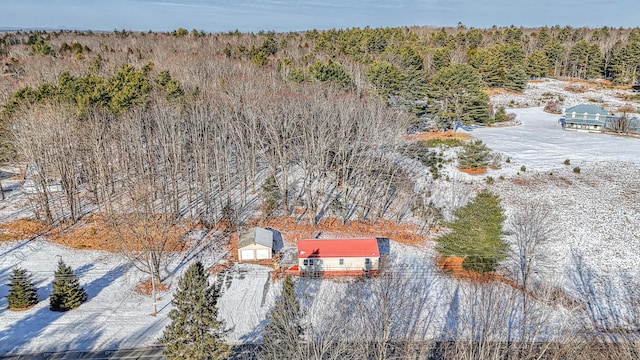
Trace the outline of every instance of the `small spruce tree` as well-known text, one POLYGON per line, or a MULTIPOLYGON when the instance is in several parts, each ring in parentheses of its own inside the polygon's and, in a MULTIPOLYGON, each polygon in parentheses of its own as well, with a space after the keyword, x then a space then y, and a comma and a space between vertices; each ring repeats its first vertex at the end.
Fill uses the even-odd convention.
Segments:
POLYGON ((172 303, 174 307, 168 315, 171 322, 165 329, 161 342, 165 346, 164 355, 169 359, 227 359, 230 354, 230 349, 223 341, 223 322, 217 319, 218 310, 216 305, 219 295, 219 288, 214 285, 209 285, 207 273, 201 262, 198 261, 189 267, 179 282, 172 303))
POLYGON ((274 175, 269 175, 266 179, 261 188, 262 202, 261 206, 264 217, 272 217, 280 205, 280 193, 278 185, 276 179, 274 175))
POLYGON ((462 265, 464 269, 482 273, 495 271, 499 262, 506 258, 508 244, 501 238, 504 234, 503 225, 505 218, 503 209, 501 205, 499 196, 487 190, 483 190, 468 204, 455 210, 456 220, 446 224, 452 231, 438 239, 437 249, 442 256, 456 256, 464 258, 462 265))
POLYGON ((7 297, 8 303, 8 308, 11 310, 19 310, 26 309, 38 303, 39 300, 36 286, 32 281, 31 276, 25 269, 15 268, 13 271, 8 284, 9 292, 7 297))
POLYGON ((263 336, 263 343, 262 358, 269 360, 288 359, 299 359, 303 358, 302 338, 304 330, 301 324, 303 315, 300 305, 295 293, 295 283, 291 276, 287 276, 284 280, 281 296, 276 301, 274 307, 266 317, 267 323, 264 329, 263 336))
POLYGON ((470 168, 474 170, 481 168, 486 168, 489 163, 489 157, 490 153, 489 150, 484 143, 480 140, 476 140, 463 145, 463 150, 458 156, 458 163, 459 167, 463 169, 470 168))
POLYGON ((57 269, 54 274, 53 290, 50 299, 50 309, 53 311, 67 311, 77 307, 87 300, 88 296, 84 289, 79 284, 79 280, 73 271, 71 267, 67 266, 62 260, 59 260, 57 269))

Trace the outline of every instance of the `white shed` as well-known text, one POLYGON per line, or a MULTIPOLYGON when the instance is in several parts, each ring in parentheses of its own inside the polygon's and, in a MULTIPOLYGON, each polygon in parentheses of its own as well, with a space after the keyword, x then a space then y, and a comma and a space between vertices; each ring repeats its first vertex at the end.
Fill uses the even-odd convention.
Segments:
POLYGON ((273 254, 273 233, 269 230, 263 228, 255 227, 240 236, 238 242, 238 261, 247 261, 267 259, 271 259, 273 254))

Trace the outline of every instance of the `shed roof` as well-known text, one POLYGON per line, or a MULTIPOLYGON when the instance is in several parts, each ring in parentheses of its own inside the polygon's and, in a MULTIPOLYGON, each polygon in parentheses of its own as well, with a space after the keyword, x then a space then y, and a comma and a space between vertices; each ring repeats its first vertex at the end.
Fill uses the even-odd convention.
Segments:
POLYGON ((586 113, 589 114, 593 114, 608 115, 609 113, 608 111, 597 106, 589 104, 581 104, 572 107, 565 110, 565 114, 570 114, 574 112, 577 114, 582 114, 586 113))
POLYGON ((377 240, 376 238, 347 238, 343 239, 304 239, 298 240, 298 258, 336 258, 359 257, 379 257, 380 253, 377 240))
POLYGON ((253 244, 257 244, 272 248, 273 246, 273 233, 269 230, 262 228, 258 227, 254 227, 239 237, 238 248, 241 248, 253 244))

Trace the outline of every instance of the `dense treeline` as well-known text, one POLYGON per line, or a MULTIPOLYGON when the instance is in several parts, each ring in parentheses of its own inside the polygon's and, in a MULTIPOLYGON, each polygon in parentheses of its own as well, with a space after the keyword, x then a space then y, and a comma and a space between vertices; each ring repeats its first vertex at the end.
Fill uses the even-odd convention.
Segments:
POLYGON ((170 213, 176 218, 187 216, 215 222, 226 216, 235 220, 250 213, 265 178, 270 180, 269 207, 285 215, 302 206, 313 223, 326 214, 348 221, 355 218, 374 220, 381 217, 402 218, 412 207, 409 198, 421 190, 405 169, 390 160, 400 145, 399 136, 408 129, 424 126, 424 118, 431 118, 439 128, 448 128, 456 122, 492 122, 494 115, 484 90, 490 86, 522 91, 528 79, 546 76, 612 79, 614 83, 627 84, 638 77, 640 66, 640 29, 548 27, 536 29, 510 28, 473 29, 458 28, 369 28, 292 33, 214 34, 180 29, 168 34, 116 31, 112 33, 56 32, 5 33, 0 40, 2 125, 0 144, 1 162, 16 158, 28 164, 27 172, 34 182, 37 213, 53 224, 77 219, 87 212, 126 208, 170 213), (52 179, 60 183, 64 196, 49 192, 52 179))
MULTIPOLYGON (((40 215, 50 223, 78 220, 83 214, 98 209, 112 216, 114 211, 157 212, 171 215, 174 219, 188 217, 216 224, 225 213, 234 223, 247 214, 246 207, 251 208, 256 190, 267 175, 277 180, 277 213, 290 214, 296 205, 302 205, 314 223, 323 214, 329 212, 346 222, 352 218, 371 219, 387 215, 400 190, 413 188, 404 173, 385 154, 394 152, 407 122, 407 116, 373 99, 359 98, 337 89, 310 84, 293 88, 266 76, 259 87, 227 81, 219 91, 202 93, 184 101, 151 94, 164 82, 151 86, 151 76, 124 66, 108 79, 95 78, 87 99, 83 78, 72 79, 65 72, 57 86, 41 86, 39 90, 27 92, 26 103, 32 104, 12 114, 17 120, 13 128, 16 146, 28 165, 27 173, 34 182, 34 202, 40 215), (103 83, 108 89, 113 82, 119 85, 113 95, 92 97, 103 83), (64 193, 62 197, 50 190, 50 179, 59 179, 64 193), (65 97, 68 84, 76 90, 76 97, 65 97), (147 96, 143 105, 133 106, 137 99, 147 96), (126 96, 130 90, 137 96, 126 96), (42 96, 42 88, 50 89, 42 96)), ((230 78, 246 78, 250 74, 234 74, 230 78)))

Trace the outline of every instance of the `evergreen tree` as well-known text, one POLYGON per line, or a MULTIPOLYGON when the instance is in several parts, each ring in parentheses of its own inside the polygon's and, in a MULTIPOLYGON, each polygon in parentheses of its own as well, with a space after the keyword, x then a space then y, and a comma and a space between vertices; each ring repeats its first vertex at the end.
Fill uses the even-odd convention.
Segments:
POLYGON ((71 267, 67 266, 62 260, 59 260, 57 269, 54 274, 53 289, 50 299, 50 309, 53 311, 67 311, 76 308, 86 301, 88 297, 86 292, 79 285, 79 279, 74 273, 71 267))
POLYGON ((451 63, 451 49, 444 47, 440 48, 432 49, 431 58, 431 71, 435 73, 436 72, 450 65, 451 63))
POLYGON ((265 217, 270 217, 274 215, 275 211, 279 208, 281 201, 280 196, 280 192, 275 176, 271 173, 265 180, 261 188, 261 195, 262 200, 261 209, 265 217))
POLYGON ((528 77, 533 78, 539 78, 543 77, 548 73, 549 65, 549 60, 546 54, 542 51, 535 51, 527 57, 526 62, 526 70, 528 77))
POLYGON ((480 140, 476 140, 469 143, 465 143, 463 146, 463 150, 458 156, 458 163, 459 167, 464 169, 467 168, 475 169, 482 168, 486 168, 489 162, 489 150, 484 143, 480 140))
POLYGON ((351 86, 351 79, 349 75, 341 64, 330 60, 325 64, 319 61, 317 61, 309 67, 309 71, 314 78, 320 82, 333 81, 347 88, 351 86))
POLYGON ((482 92, 482 81, 476 69, 469 65, 465 64, 453 64, 438 71, 430 80, 431 88, 428 96, 435 102, 435 106, 431 106, 432 115, 437 121, 440 128, 446 128, 453 127, 454 122, 460 122, 466 124, 477 122, 487 122, 491 120, 488 115, 488 95, 482 92))
POLYGON ((39 300, 36 286, 31 280, 31 276, 25 269, 15 268, 13 271, 8 284, 9 292, 7 297, 8 303, 8 308, 11 310, 19 310, 28 308, 38 303, 39 300))
POLYGON ((582 39, 572 47, 569 53, 569 57, 567 61, 570 76, 584 78, 592 78, 600 76, 602 72, 602 68, 604 64, 604 59, 600 50, 596 44, 590 44, 582 39))
POLYGON ((615 54, 609 67, 609 71, 614 78, 614 82, 618 84, 628 84, 637 80, 640 75, 640 41, 633 41, 621 48, 619 52, 615 54))
POLYGON ((263 334, 263 358, 268 360, 291 359, 303 359, 302 338, 304 331, 301 323, 303 315, 300 305, 295 293, 295 283, 291 276, 287 276, 284 280, 281 295, 276 302, 274 307, 266 318, 267 322, 263 334))
POLYGON ((217 305, 220 290, 214 285, 209 285, 207 273, 201 262, 198 261, 190 266, 180 280, 172 302, 173 308, 168 315, 171 322, 165 329, 161 342, 166 346, 164 354, 169 359, 227 359, 230 354, 230 349, 223 341, 223 322, 217 319, 218 312, 217 305))
POLYGON ((505 68, 503 56, 497 45, 488 50, 480 49, 473 52, 469 63, 475 68, 476 68, 481 77, 482 81, 489 87, 503 87, 505 80, 505 68))
POLYGON ((369 81, 373 84, 378 93, 385 98, 387 98, 391 95, 397 93, 400 87, 400 83, 402 78, 402 72, 395 66, 385 61, 376 61, 365 71, 365 75, 369 81))
POLYGON ((544 51, 549 61, 549 65, 554 70, 551 72, 553 76, 558 76, 562 73, 563 61, 565 54, 567 50, 557 39, 553 39, 545 46, 544 51))
POLYGON ((492 193, 487 190, 483 190, 468 204, 455 210, 454 215, 456 220, 446 224, 452 231, 439 239, 437 248, 442 256, 457 256, 465 258, 462 264, 464 269, 481 273, 495 271, 499 262, 505 259, 508 245, 502 238, 503 233, 504 212, 498 195, 492 193))
POLYGON ((504 87, 509 90, 518 91, 520 92, 526 88, 527 84, 527 79, 528 77, 525 68, 521 65, 515 65, 506 71, 505 78, 505 82, 504 87))

